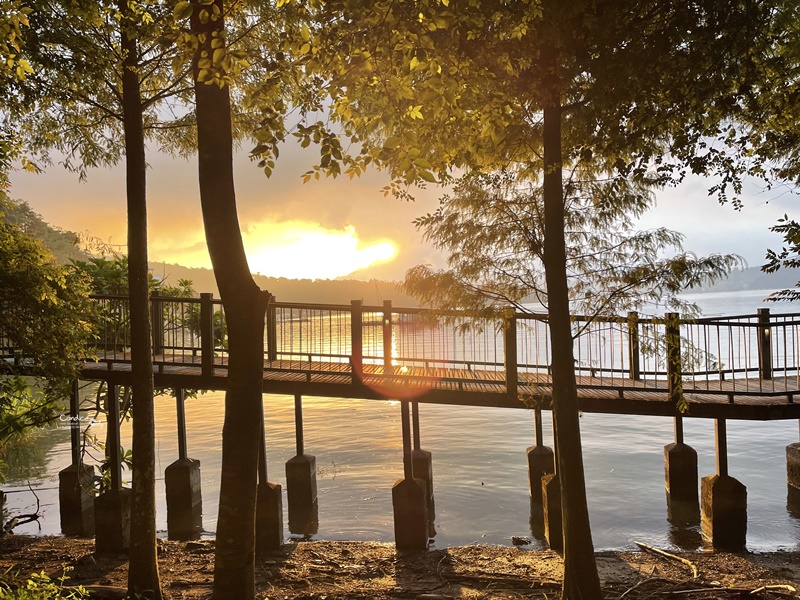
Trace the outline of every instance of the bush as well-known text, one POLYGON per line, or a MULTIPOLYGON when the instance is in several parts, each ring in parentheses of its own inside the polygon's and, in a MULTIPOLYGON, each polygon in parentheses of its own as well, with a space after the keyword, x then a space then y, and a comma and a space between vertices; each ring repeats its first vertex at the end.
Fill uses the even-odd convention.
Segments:
POLYGON ((81 586, 74 588, 65 588, 64 583, 67 578, 66 570, 60 579, 54 581, 42 571, 31 575, 24 583, 12 585, 6 581, 0 581, 0 600, 61 600, 65 599, 76 600, 88 598, 88 592, 81 586))

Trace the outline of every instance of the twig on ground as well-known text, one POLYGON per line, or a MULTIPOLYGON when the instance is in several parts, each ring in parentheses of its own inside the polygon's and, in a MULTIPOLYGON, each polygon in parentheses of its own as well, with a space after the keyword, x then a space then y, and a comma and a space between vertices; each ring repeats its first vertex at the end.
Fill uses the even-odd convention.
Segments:
POLYGON ((753 595, 763 591, 768 591, 785 590, 791 592, 797 592, 796 588, 790 585, 786 584, 773 584, 771 585, 764 585, 749 592, 753 595))
POLYGON ((633 586, 625 591, 619 598, 620 600, 640 586, 647 583, 658 581, 666 582, 669 583, 669 580, 659 577, 650 577, 641 580, 633 586))
POLYGON ((635 541, 634 543, 644 550, 669 559, 680 562, 690 568, 693 574, 693 578, 697 579, 699 575, 698 570, 696 565, 687 559, 681 557, 664 551, 653 547, 641 542, 635 541))

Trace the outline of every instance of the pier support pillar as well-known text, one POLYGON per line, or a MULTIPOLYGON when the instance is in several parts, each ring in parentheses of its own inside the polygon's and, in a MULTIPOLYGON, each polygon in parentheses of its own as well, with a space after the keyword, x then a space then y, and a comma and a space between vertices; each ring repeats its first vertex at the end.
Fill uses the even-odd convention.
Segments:
POLYGON ((746 487, 736 479, 728 475, 726 421, 718 418, 715 423, 717 474, 701 479, 701 526, 703 534, 709 539, 715 549, 731 551, 739 551, 744 549, 746 544, 747 518, 747 494, 746 487))
POLYGON ((392 489, 392 496, 395 540, 397 552, 421 551, 427 548, 429 536, 428 519, 428 505, 426 485, 423 480, 413 478, 405 479, 397 480, 392 489))
POLYGON ((199 538, 202 528, 202 505, 201 484, 200 461, 189 458, 180 458, 165 468, 168 539, 173 540, 190 540, 199 538))
POLYGON ((309 531, 309 526, 316 531, 318 527, 318 510, 312 510, 317 502, 316 457, 304 453, 304 442, 302 400, 301 395, 295 395, 296 455, 285 464, 289 526, 290 532, 305 534, 309 531))
POLYGON ((95 531, 95 522, 93 484, 96 474, 94 466, 89 466, 79 463, 71 465, 59 472, 59 502, 61 529, 62 533, 67 536, 92 537, 95 531))
POLYGON ((298 454, 286 462, 286 480, 289 518, 292 522, 294 513, 307 512, 317 499, 316 460, 315 456, 306 454, 298 454))
POLYGON ((426 482, 422 479, 414 477, 414 467, 412 457, 411 427, 409 421, 409 401, 401 400, 401 415, 403 450, 404 478, 396 482, 392 489, 392 495, 395 541, 397 552, 404 552, 421 551, 427 549, 429 536, 428 491, 426 482))
POLYGON ((684 443, 683 434, 683 422, 682 417, 676 417, 674 426, 675 432, 675 442, 664 446, 665 484, 668 512, 668 521, 675 525, 683 526, 696 524, 700 522, 700 511, 698 493, 698 463, 697 452, 691 447, 684 443))
POLYGON ((665 480, 668 514, 668 521, 675 525, 690 525, 697 524, 700 520, 700 511, 698 493, 698 463, 697 452, 691 447, 684 443, 674 443, 664 446, 665 480))
POLYGON ((529 491, 532 501, 542 504, 543 500, 542 490, 543 490, 542 480, 544 476, 555 473, 555 456, 552 449, 543 445, 542 422, 541 409, 535 409, 535 421, 536 445, 526 448, 529 477, 529 491))
POLYGON ((94 501, 95 535, 96 551, 100 553, 124 553, 128 551, 130 543, 130 526, 131 490, 124 488, 107 491, 95 497, 94 501))
POLYGON ((800 443, 795 443, 786 446, 787 474, 787 497, 789 508, 795 512, 800 512, 800 443))
POLYGON ((561 496, 559 479, 557 474, 547 474, 542 479, 542 501, 544 528, 544 534, 550 548, 557 552, 563 552, 563 538, 562 517, 561 496))
POLYGON ((744 549, 746 542, 747 520, 747 492, 745 486, 737 480, 727 475, 712 475, 702 479, 701 489, 702 505, 702 532, 711 542, 715 549, 731 551, 738 551, 744 549))
POLYGON ((267 459, 263 406, 262 401, 262 419, 259 454, 257 495, 256 500, 256 552, 260 553, 278 551, 283 543, 283 518, 282 489, 280 485, 268 482, 267 459))
POLYGON ((543 503, 543 477, 554 474, 554 454, 551 448, 544 446, 532 446, 527 449, 527 456, 529 475, 529 488, 531 499, 541 504, 543 503))
POLYGON ((260 482, 257 487, 256 522, 256 549, 257 553, 272 552, 279 550, 283 542, 282 488, 279 484, 260 482))

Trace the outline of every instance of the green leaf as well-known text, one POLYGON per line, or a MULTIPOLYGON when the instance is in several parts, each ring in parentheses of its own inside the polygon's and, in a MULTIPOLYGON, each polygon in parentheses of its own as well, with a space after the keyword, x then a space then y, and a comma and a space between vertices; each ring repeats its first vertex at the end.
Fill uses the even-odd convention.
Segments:
POLYGON ((176 21, 181 21, 186 19, 192 15, 193 8, 190 2, 186 1, 179 1, 175 6, 173 10, 173 16, 176 21))

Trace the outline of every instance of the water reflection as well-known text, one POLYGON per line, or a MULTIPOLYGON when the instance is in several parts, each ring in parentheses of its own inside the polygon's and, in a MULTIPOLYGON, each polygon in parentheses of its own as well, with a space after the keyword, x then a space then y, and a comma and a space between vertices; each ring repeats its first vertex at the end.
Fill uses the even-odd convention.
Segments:
POLYGON ((668 537, 670 544, 684 551, 695 551, 701 548, 704 542, 702 534, 698 525, 690 527, 684 526, 671 526, 668 532, 668 537))
POLYGON ((50 454, 54 447, 61 442, 69 440, 69 429, 47 428, 43 429, 32 430, 19 437, 13 438, 6 444, 4 460, 7 464, 6 479, 8 484, 20 484, 32 479, 44 478, 48 471, 50 454))
POLYGON ((429 543, 432 543, 437 534, 435 522, 435 498, 433 494, 429 495, 428 508, 428 531, 429 543))
POLYGON ((787 502, 786 506, 787 510, 791 516, 797 519, 800 519, 800 489, 797 488, 791 485, 787 485, 787 502))
POLYGON ((309 539, 319 532, 319 507, 318 498, 310 505, 305 506, 297 505, 294 506, 290 505, 288 512, 288 525, 290 533, 294 536, 304 540, 309 539))
POLYGON ((666 495, 667 503, 667 519, 670 524, 678 528, 683 528, 700 524, 700 510, 698 502, 689 501, 674 499, 667 491, 666 495))
POLYGON ((531 496, 530 501, 530 516, 529 523, 532 537, 545 547, 547 547, 547 542, 545 534, 543 506, 541 502, 531 496))

